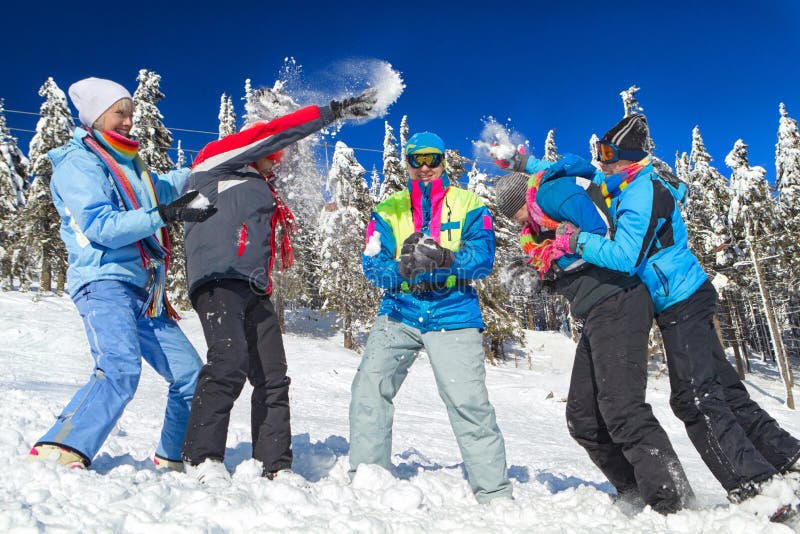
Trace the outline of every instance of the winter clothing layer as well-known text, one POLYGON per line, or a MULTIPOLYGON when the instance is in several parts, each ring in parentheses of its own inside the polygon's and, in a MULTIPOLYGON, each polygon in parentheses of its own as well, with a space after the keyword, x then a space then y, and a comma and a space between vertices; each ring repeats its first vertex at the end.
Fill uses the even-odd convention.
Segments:
POLYGON ((485 502, 498 497, 511 497, 512 488, 507 476, 504 439, 497 426, 494 409, 489 401, 485 383, 484 355, 480 331, 474 328, 425 332, 389 317, 382 315, 377 318, 370 334, 362 360, 353 381, 350 408, 350 474, 352 478, 360 464, 376 464, 391 470, 391 445, 394 408, 393 401, 420 349, 425 348, 433 370, 439 393, 445 404, 452 427, 461 452, 470 485, 478 502, 485 502))
POLYGON ((727 491, 744 491, 745 496, 755 490, 750 483, 762 481, 780 472, 785 472, 800 456, 800 442, 778 426, 777 422, 751 399, 733 367, 726 358, 713 326, 717 295, 711 283, 706 281, 692 296, 668 308, 657 316, 665 347, 672 393, 670 403, 676 416, 683 421, 690 439, 711 471, 727 491))
POLYGON ((192 303, 199 315, 208 346, 207 362, 201 370, 182 453, 183 460, 195 466, 207 459, 223 460, 231 410, 247 379, 253 387, 251 399, 252 456, 263 464, 265 473, 291 468, 292 459, 289 398, 290 379, 286 375, 287 365, 279 323, 269 296, 254 293, 247 282, 235 279, 214 281, 201 286, 192 294, 192 303))
POLYGON ((679 460, 667 436, 645 400, 647 379, 648 339, 653 316, 652 304, 645 286, 638 284, 615 294, 592 307, 587 316, 575 356, 566 410, 568 428, 573 438, 585 448, 591 459, 620 493, 636 490, 645 502, 661 513, 672 513, 688 505, 694 495, 679 460))
POLYGON ((609 210, 615 230, 613 241, 596 234, 582 231, 578 239, 578 247, 583 247, 582 258, 592 264, 639 276, 648 288, 657 314, 672 305, 686 299, 708 278, 696 258, 689 250, 687 232, 679 210, 677 190, 669 186, 654 170, 652 164, 647 164, 623 190, 609 189, 610 201, 609 210))
POLYGON ((166 312, 154 319, 143 317, 141 313, 146 297, 145 291, 130 284, 114 280, 96 280, 85 285, 72 297, 85 326, 95 367, 88 383, 76 393, 57 419, 56 424, 37 442, 64 445, 80 453, 90 461, 96 454, 120 417, 137 389, 143 358, 169 383, 166 411, 159 444, 155 453, 160 457, 175 460, 179 458, 196 382, 202 363, 196 352, 175 321, 166 316, 166 312))
POLYGON ((115 103, 124 98, 132 99, 131 95, 125 87, 113 81, 101 78, 89 77, 74 83, 69 87, 68 91, 71 101, 78 111, 80 120, 83 125, 91 128, 97 120, 115 103))
MULTIPOLYGON (((138 173, 133 159, 115 158, 129 180, 141 207, 127 211, 117 191, 109 170, 99 158, 88 150, 82 139, 90 133, 81 128, 76 128, 72 141, 47 153, 54 167, 50 186, 54 205, 62 220, 60 233, 69 254, 68 289, 71 296, 75 297, 83 286, 92 281, 113 280, 128 283, 138 288, 147 288, 150 274, 143 264, 138 242, 151 236, 164 226, 155 203, 138 173)), ((189 169, 181 169, 161 175, 151 175, 159 204, 167 204, 178 198, 187 181, 189 169)))
POLYGON ((187 276, 190 295, 200 286, 210 281, 221 279, 237 279, 250 282, 254 289, 266 293, 271 292, 271 272, 275 250, 274 227, 275 202, 272 191, 265 179, 249 165, 317 131, 334 120, 328 107, 310 106, 269 122, 256 124, 249 128, 208 144, 196 157, 189 185, 206 197, 219 210, 212 218, 202 223, 186 223, 185 228, 185 242, 187 261, 187 276))
POLYGON ((362 255, 362 266, 366 278, 376 286, 385 290, 377 315, 387 315, 425 332, 469 328, 484 328, 477 293, 466 281, 484 278, 490 274, 494 262, 495 238, 491 214, 475 194, 451 185, 446 174, 427 183, 410 180, 408 190, 397 192, 376 207, 367 229, 367 241, 379 237, 381 246, 379 254, 372 256, 362 255), (427 233, 444 248, 454 251, 456 260, 450 267, 420 274, 412 280, 403 279, 398 270, 400 251, 404 241, 415 232, 427 233))
MULTIPOLYGON (((531 199, 545 215, 556 221, 568 221, 586 232, 602 237, 611 235, 611 224, 607 212, 603 207, 603 200, 599 195, 599 189, 593 182, 596 170, 591 164, 576 156, 568 155, 557 162, 549 162, 530 157, 526 165, 526 171, 533 174, 541 173, 535 197, 531 199)), ((557 278, 552 284, 554 290, 569 300, 571 313, 578 318, 584 318, 595 304, 624 289, 639 284, 637 279, 626 274, 587 264, 577 255, 567 255, 556 260, 557 278)))

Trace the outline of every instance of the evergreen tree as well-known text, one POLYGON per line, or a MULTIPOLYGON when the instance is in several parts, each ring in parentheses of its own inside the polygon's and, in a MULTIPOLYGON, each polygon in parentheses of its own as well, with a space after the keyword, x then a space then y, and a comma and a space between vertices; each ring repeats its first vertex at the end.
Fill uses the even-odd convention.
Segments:
POLYGON ((186 157, 184 152, 182 146, 181 140, 178 140, 177 144, 176 153, 176 169, 180 169, 186 167, 186 157))
POLYGON ((784 283, 782 292, 786 297, 782 312, 782 322, 787 335, 786 343, 788 352, 797 354, 800 350, 800 275, 800 137, 797 121, 789 116, 783 103, 779 106, 780 118, 775 160, 776 166, 776 185, 778 192, 778 212, 786 228, 781 240, 784 253, 778 261, 779 279, 784 283))
POLYGON ((753 282, 758 290, 763 314, 772 347, 766 343, 762 345, 765 358, 767 352, 771 352, 778 364, 786 387, 787 406, 794 408, 792 389, 793 378, 779 330, 774 307, 773 297, 767 284, 769 279, 775 275, 772 269, 772 262, 763 261, 765 257, 780 255, 780 240, 775 237, 785 235, 785 230, 765 177, 767 172, 761 167, 751 167, 748 161, 747 146, 740 138, 735 144, 733 149, 726 157, 725 162, 732 170, 731 185, 734 197, 731 204, 730 215, 732 221, 740 223, 744 228, 744 235, 739 236, 742 248, 748 250, 753 270, 753 282))
POLYGON ((595 166, 598 159, 597 148, 597 142, 599 141, 599 137, 595 134, 591 135, 589 143, 590 147, 589 146, 592 161, 595 166))
POLYGON ((26 201, 26 207, 23 214, 23 234, 14 256, 20 263, 14 270, 21 276, 21 289, 26 291, 30 283, 28 272, 31 261, 40 261, 39 292, 51 291, 53 275, 56 279, 56 293, 61 294, 65 286, 67 262, 66 250, 59 233, 61 221, 52 201, 50 185, 53 169, 47 153, 51 150, 67 143, 71 137, 74 126, 65 95, 51 77, 39 89, 39 95, 45 99, 40 109, 40 117, 37 123, 36 132, 29 145, 30 172, 34 179, 26 201))
POLYGON ((380 203, 381 180, 380 176, 375 165, 374 164, 370 176, 370 180, 369 189, 370 197, 374 204, 380 203))
POLYGON ((404 114, 401 120, 399 133, 400 137, 400 145, 399 147, 401 155, 405 154, 405 150, 406 146, 409 136, 410 132, 408 122, 408 116, 404 114))
POLYGON ((544 155, 542 159, 546 161, 554 162, 559 160, 561 157, 558 153, 558 149, 555 140, 554 131, 552 128, 548 133, 545 142, 544 155))
POLYGON ((493 189, 488 186, 488 176, 473 165, 468 174, 468 189, 477 195, 494 215, 494 228, 497 242, 493 272, 486 278, 472 282, 478 293, 483 320, 486 326, 484 333, 485 354, 490 362, 495 363, 497 359, 505 359, 504 342, 508 340, 523 342, 522 326, 513 312, 513 308, 509 303, 510 297, 500 280, 500 269, 520 255, 518 240, 511 221, 499 214, 495 202, 493 189))
POLYGON ((712 158, 705 146, 699 129, 696 125, 692 133, 692 148, 687 160, 681 159, 678 175, 688 186, 689 193, 684 210, 684 219, 689 229, 690 246, 708 272, 713 272, 719 266, 730 264, 735 259, 734 248, 730 247, 731 239, 731 231, 728 216, 728 211, 732 199, 726 178, 715 168, 711 165, 712 158))
POLYGON ((327 187, 332 196, 330 207, 322 211, 319 222, 320 249, 322 258, 322 275, 319 281, 319 294, 324 299, 323 310, 338 312, 338 321, 343 332, 345 348, 353 349, 357 347, 356 334, 374 318, 379 292, 363 275, 359 259, 364 247, 364 236, 372 207, 372 203, 364 176, 366 172, 356 159, 353 150, 340 141, 336 143, 331 168, 328 174, 327 187))
POLYGON ((236 117, 232 100, 232 98, 223 93, 220 100, 220 109, 218 114, 219 124, 218 130, 220 139, 236 132, 236 117))
POLYGON ((460 181, 467 171, 467 166, 470 162, 469 159, 461 155, 457 149, 445 149, 445 170, 450 180, 451 185, 461 188, 464 188, 460 181))
POLYGON ((403 190, 406 183, 406 174, 404 166, 399 158, 396 142, 392 127, 385 121, 385 131, 383 149, 383 181, 380 187, 380 196, 379 201, 383 201, 396 192, 403 190))
POLYGON ((3 99, 0 99, 0 290, 10 288, 13 284, 13 276, 15 244, 19 241, 22 234, 19 216, 25 204, 25 198, 28 188, 27 176, 28 172, 28 160, 17 145, 17 139, 13 137, 6 124, 3 99))

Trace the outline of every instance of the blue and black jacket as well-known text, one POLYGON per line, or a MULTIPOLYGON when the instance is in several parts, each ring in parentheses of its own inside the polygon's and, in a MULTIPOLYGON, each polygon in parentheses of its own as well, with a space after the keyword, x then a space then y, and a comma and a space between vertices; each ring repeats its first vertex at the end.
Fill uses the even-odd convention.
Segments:
POLYGON ((707 277, 697 259, 689 249, 687 229, 680 213, 679 203, 683 193, 672 186, 657 173, 649 162, 624 189, 611 191, 609 210, 615 230, 614 239, 610 240, 589 232, 581 232, 577 242, 582 249, 583 259, 596 265, 639 276, 647 287, 652 297, 656 314, 690 296, 706 281, 707 277))

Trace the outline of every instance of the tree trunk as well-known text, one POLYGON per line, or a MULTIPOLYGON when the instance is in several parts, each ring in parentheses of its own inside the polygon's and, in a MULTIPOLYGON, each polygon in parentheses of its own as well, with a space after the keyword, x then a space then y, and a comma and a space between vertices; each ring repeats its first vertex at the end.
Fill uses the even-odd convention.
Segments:
POLYGON ((343 312, 343 324, 344 344, 344 348, 353 350, 355 347, 354 338, 352 328, 353 323, 350 312, 346 311, 347 312, 343 312))
POLYGON ((789 409, 795 409, 794 403, 791 380, 788 369, 788 362, 781 350, 782 346, 779 339, 773 311, 772 307, 770 303, 755 250, 755 245, 750 233, 750 227, 749 222, 746 222, 746 234, 750 247, 751 257, 766 319, 775 352, 775 358, 777 362, 784 382, 786 394, 786 404, 789 409))
POLYGON ((39 289, 38 293, 50 292, 52 287, 51 268, 50 259, 47 251, 44 249, 41 265, 40 282, 39 289))

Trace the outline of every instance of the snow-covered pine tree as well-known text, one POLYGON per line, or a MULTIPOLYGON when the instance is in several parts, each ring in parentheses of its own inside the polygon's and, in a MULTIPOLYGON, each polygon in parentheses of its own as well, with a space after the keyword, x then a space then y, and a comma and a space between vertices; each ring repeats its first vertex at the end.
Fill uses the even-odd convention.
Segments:
POLYGON ((405 154, 405 150, 407 141, 409 137, 410 132, 408 122, 408 115, 403 115, 400 125, 399 132, 400 140, 399 150, 401 155, 405 154))
POLYGON ((18 242, 14 256, 19 263, 15 270, 21 277, 21 290, 27 290, 30 280, 27 273, 33 261, 40 261, 39 281, 39 292, 52 291, 52 277, 56 277, 56 293, 62 294, 66 281, 67 256, 65 247, 59 235, 61 220, 53 205, 50 190, 50 182, 53 170, 47 153, 51 150, 67 143, 71 137, 74 126, 65 95, 51 77, 39 89, 39 95, 45 99, 40 109, 40 117, 36 126, 36 132, 29 145, 30 174, 34 177, 28 196, 23 214, 23 229, 22 239, 18 242))
POLYGON ((522 327, 510 303, 510 297, 500 279, 500 269, 520 255, 518 240, 511 221, 498 214, 494 197, 494 189, 488 186, 488 176, 477 169, 474 162, 468 174, 468 183, 467 188, 478 196, 494 216, 494 228, 497 242, 493 272, 486 278, 473 282, 479 296, 481 310, 486 328, 484 332, 484 349, 487 359, 494 365, 498 359, 505 359, 504 341, 509 340, 524 342, 522 327))
POLYGON ((786 229, 782 241, 784 253, 780 259, 778 267, 780 274, 779 278, 785 283, 787 300, 782 319, 783 325, 789 335, 785 336, 787 352, 797 354, 800 349, 800 310, 800 291, 800 210, 800 134, 797 121, 789 116, 785 106, 782 102, 779 107, 780 119, 777 137, 775 162, 776 166, 776 187, 778 191, 778 211, 786 229))
POLYGON ((383 181, 380 188, 380 201, 384 200, 396 192, 400 191, 406 187, 406 173, 404 164, 401 161, 399 156, 393 129, 386 120, 383 148, 383 181))
POLYGON ((163 117, 159 110, 157 105, 165 96, 160 89, 161 76, 154 72, 146 69, 140 69, 137 78, 138 86, 133 96, 135 107, 132 128, 130 134, 139 141, 139 148, 138 153, 149 169, 159 174, 165 173, 175 168, 168 154, 173 142, 172 134, 165 126, 162 121, 163 117))
POLYGON ((558 148, 555 142, 555 138, 554 129, 549 130, 545 141, 544 150, 543 160, 553 162, 558 161, 561 157, 558 152, 558 148))
POLYGON ((589 141, 589 148, 591 156, 592 161, 595 166, 597 166, 598 155, 597 152, 597 142, 599 141, 599 137, 593 133, 589 141))
MULTIPOLYGON (((276 183, 279 192, 295 215, 298 231, 292 240, 295 262, 292 268, 285 272, 273 271, 273 301, 282 326, 286 304, 316 308, 320 305, 317 286, 320 274, 320 259, 316 240, 319 213, 324 203, 321 190, 324 180, 317 167, 315 152, 320 143, 321 135, 311 135, 286 148, 277 174, 276 183)), ((272 88, 252 89, 247 81, 246 91, 245 120, 247 125, 257 121, 268 121, 298 110, 300 106, 288 91, 287 81, 296 75, 292 69, 300 69, 297 65, 288 63, 281 73, 283 79, 276 80, 272 88)))
POLYGON ((369 193, 373 203, 377 204, 380 200, 381 178, 379 173, 374 163, 372 170, 370 174, 369 193))
POLYGON ((688 184, 689 193, 683 212, 688 229, 691 248, 708 272, 714 272, 718 266, 730 265, 735 258, 734 248, 730 247, 731 241, 731 231, 727 213, 732 199, 727 179, 711 164, 712 158, 705 146, 699 127, 695 126, 692 132, 692 149, 687 161, 681 160, 683 170, 679 170, 678 176, 688 184))
MULTIPOLYGON (((173 142, 172 134, 163 123, 163 117, 157 105, 165 96, 160 87, 161 76, 152 71, 141 69, 137 77, 138 86, 133 96, 135 107, 131 136, 139 141, 139 155, 150 170, 158 174, 162 174, 176 168, 168 154, 173 142)), ((186 310, 190 307, 186 282, 185 255, 183 226, 180 222, 168 226, 171 253, 167 285, 167 291, 173 305, 186 310)))
POLYGON ((757 286, 761 300, 762 313, 765 319, 772 347, 767 343, 763 344, 764 356, 768 350, 772 352, 779 366, 786 390, 787 406, 793 409, 792 378, 776 319, 772 296, 767 285, 767 280, 772 274, 769 269, 770 263, 762 261, 766 257, 780 254, 779 244, 776 236, 782 235, 784 230, 766 179, 766 170, 760 166, 750 167, 748 159, 747 146, 740 138, 726 157, 725 162, 732 170, 731 185, 733 196, 729 216, 732 222, 741 224, 744 228, 744 235, 738 236, 743 249, 749 251, 754 277, 754 282, 757 286))
POLYGON ((373 320, 379 295, 378 290, 366 280, 362 272, 360 258, 364 248, 364 236, 372 207, 372 203, 364 176, 366 172, 357 160, 352 149, 340 141, 336 143, 326 187, 331 194, 331 204, 320 213, 319 224, 320 250, 322 259, 322 275, 319 280, 319 294, 324 300, 322 310, 338 312, 338 322, 344 335, 344 348, 357 349, 356 334, 373 320))
POLYGON ((25 204, 25 199, 28 188, 27 176, 28 172, 28 160, 19 149, 16 138, 12 136, 6 122, 3 99, 0 99, 0 290, 8 289, 13 286, 14 246, 19 240, 21 235, 20 214, 25 204))
POLYGON ((471 160, 461 155, 457 149, 445 149, 445 170, 450 180, 451 185, 456 187, 463 188, 464 186, 460 181, 467 172, 467 167, 471 162, 471 160))
POLYGON ((176 150, 176 169, 180 169, 186 167, 186 157, 183 149, 182 148, 182 144, 181 140, 178 140, 176 150))
POLYGON ((228 96, 223 92, 220 99, 220 109, 218 115, 219 122, 218 133, 219 131, 218 137, 221 139, 236 132, 236 117, 232 100, 232 97, 228 96))

